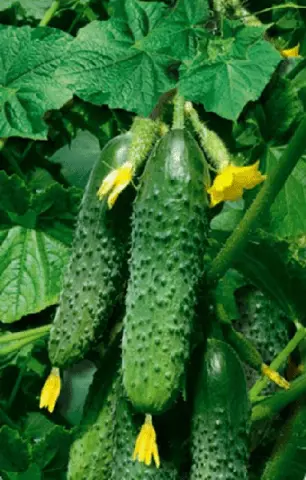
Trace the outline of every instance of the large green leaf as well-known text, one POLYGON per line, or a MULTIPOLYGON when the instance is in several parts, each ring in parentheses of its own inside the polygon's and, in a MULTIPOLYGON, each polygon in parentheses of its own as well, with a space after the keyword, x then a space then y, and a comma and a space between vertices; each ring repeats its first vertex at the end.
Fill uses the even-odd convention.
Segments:
POLYGON ((180 92, 189 100, 202 103, 207 111, 215 113, 227 119, 236 120, 246 104, 250 101, 254 101, 258 99, 280 60, 280 55, 270 43, 263 39, 264 27, 246 27, 236 22, 231 22, 230 24, 226 23, 226 27, 223 38, 213 39, 209 41, 205 52, 198 55, 192 63, 183 67, 179 85, 180 92))
POLYGON ((73 185, 84 188, 86 184, 93 165, 100 156, 101 151, 98 139, 93 135, 87 131, 78 131, 77 135, 72 141, 70 145, 67 145, 58 150, 50 159, 51 161, 62 165, 62 173, 72 186, 73 185))
POLYGON ((6 471, 17 472, 25 470, 27 468, 29 460, 29 449, 27 444, 20 436, 19 432, 10 428, 7 426, 2 426, 0 430, 0 442, 1 446, 0 453, 0 471, 6 471))
MULTIPOLYGON (((306 158, 302 157, 287 181, 271 207, 270 212, 270 220, 269 231, 281 239, 296 238, 301 235, 305 234, 306 230, 306 158)), ((265 160, 268 172, 278 163, 283 151, 287 147, 268 147, 265 160)))
POLYGON ((27 470, 23 472, 5 472, 5 480, 41 480, 42 476, 40 469, 36 464, 31 464, 27 470))
POLYGON ((68 259, 69 251, 66 245, 44 232, 19 226, 15 226, 5 231, 5 236, 0 247, 0 320, 5 323, 11 323, 30 313, 38 312, 57 302, 60 290, 62 270, 68 259))
POLYGON ((206 35, 203 25, 209 16, 209 6, 207 0, 195 0, 191 2, 188 0, 178 0, 172 11, 162 20, 148 37, 144 41, 144 45, 148 48, 171 56, 176 59, 183 60, 191 58, 195 55, 198 44, 198 39, 206 35))
MULTIPOLYGON (((104 22, 92 22, 80 31, 75 40, 71 43, 68 54, 63 65, 59 67, 56 76, 60 83, 64 83, 66 87, 72 90, 81 98, 96 104, 107 104, 112 108, 119 108, 129 110, 145 116, 151 112, 157 102, 160 95, 174 86, 174 80, 169 77, 168 70, 171 60, 168 56, 145 49, 140 39, 135 43, 134 37, 129 27, 122 19, 112 19, 104 22)), ((140 34, 141 26, 137 31, 134 25, 133 30, 137 32, 137 38, 140 34)))
POLYGON ((0 137, 20 136, 35 139, 45 139, 47 135, 47 126, 43 120, 43 116, 46 111, 59 108, 72 97, 71 91, 60 83, 54 74, 56 69, 62 61, 72 37, 59 30, 44 28, 32 29, 28 27, 17 28, 13 27, 2 27, 0 33, 0 137))

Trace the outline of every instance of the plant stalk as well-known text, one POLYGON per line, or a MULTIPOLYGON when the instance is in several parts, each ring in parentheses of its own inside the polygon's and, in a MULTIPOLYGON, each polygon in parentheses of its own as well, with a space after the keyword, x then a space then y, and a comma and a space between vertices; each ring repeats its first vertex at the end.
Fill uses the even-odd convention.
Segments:
POLYGON ((174 105, 173 120, 173 124, 172 128, 175 129, 183 129, 184 127, 184 106, 185 102, 184 101, 184 97, 183 97, 177 93, 174 99, 174 105))
POLYGON ((300 124, 289 144, 281 157, 279 162, 269 175, 263 186, 250 207, 234 231, 227 240, 225 244, 211 265, 210 269, 207 274, 208 279, 210 282, 219 280, 226 272, 239 255, 239 253, 243 250, 262 215, 269 209, 305 150, 306 146, 305 142, 306 132, 306 116, 300 124))
POLYGON ((300 377, 292 382, 290 389, 285 391, 283 390, 276 393, 253 407, 252 412, 251 421, 255 422, 270 418, 275 415, 289 404, 299 399, 302 395, 306 393, 306 373, 300 377))
POLYGON ((0 344, 4 344, 22 339, 28 338, 31 337, 38 337, 42 335, 46 334, 50 331, 51 325, 44 325, 44 326, 23 331, 5 334, 1 336, 0 337, 0 344))
POLYGON ((48 25, 51 20, 59 8, 60 4, 60 0, 54 0, 50 7, 45 13, 43 17, 39 23, 39 26, 44 26, 48 25))
MULTIPOLYGON (((286 360, 288 357, 305 337, 306 333, 306 328, 300 328, 286 346, 278 355, 273 361, 270 366, 274 370, 278 370, 286 360)), ((251 403, 254 402, 263 389, 268 385, 269 381, 268 377, 262 377, 257 381, 251 389, 249 393, 251 403)))

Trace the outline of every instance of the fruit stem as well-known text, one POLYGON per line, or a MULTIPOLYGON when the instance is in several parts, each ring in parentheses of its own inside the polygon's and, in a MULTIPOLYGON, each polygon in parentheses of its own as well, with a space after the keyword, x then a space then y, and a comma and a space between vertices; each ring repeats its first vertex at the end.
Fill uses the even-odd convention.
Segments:
POLYGON ((45 13, 43 17, 39 23, 39 26, 44 26, 48 25, 51 20, 55 14, 58 9, 60 5, 60 0, 54 0, 50 7, 45 13))
MULTIPOLYGON (((305 337, 306 333, 306 329, 301 327, 296 333, 292 339, 290 340, 286 346, 278 355, 273 361, 270 366, 273 370, 278 370, 286 360, 288 357, 305 337)), ((257 381, 251 389, 249 393, 250 400, 252 404, 264 388, 268 385, 269 381, 268 377, 262 377, 257 381)))
POLYGON ((174 103, 173 122, 172 129, 183 129, 184 127, 184 97, 183 97, 177 93, 174 99, 174 103))
POLYGON ((239 255, 246 245, 258 222, 265 212, 269 209, 305 150, 306 146, 305 142, 306 130, 306 116, 301 122, 290 142, 281 157, 280 160, 269 175, 255 199, 236 228, 227 240, 221 250, 213 261, 207 275, 210 282, 219 280, 227 271, 239 255))

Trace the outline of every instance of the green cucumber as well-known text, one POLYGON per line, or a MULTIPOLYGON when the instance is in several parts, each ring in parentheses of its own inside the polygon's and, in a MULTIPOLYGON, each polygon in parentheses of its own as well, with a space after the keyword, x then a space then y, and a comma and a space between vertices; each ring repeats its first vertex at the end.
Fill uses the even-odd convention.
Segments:
POLYGON ((79 214, 69 263, 64 278, 62 291, 59 304, 51 330, 49 344, 49 355, 52 365, 60 368, 76 362, 82 358, 106 326, 117 297, 122 290, 122 275, 124 271, 129 237, 129 208, 131 192, 127 191, 122 194, 112 211, 108 208, 106 198, 101 201, 97 198, 97 192, 104 177, 113 169, 123 164, 126 160, 131 140, 131 134, 127 133, 111 140, 103 149, 100 158, 95 165, 90 176, 83 198, 79 214))
MULTIPOLYGON (((289 329, 290 325, 286 316, 280 308, 269 298, 260 291, 252 287, 244 287, 237 292, 237 297, 241 318, 238 322, 233 322, 233 326, 243 334, 251 342, 261 355, 264 363, 269 365, 281 350, 283 350, 289 341, 289 329)), ((245 369, 248 387, 251 387, 259 377, 260 373, 255 371, 246 365, 245 369)), ((274 385, 271 383, 266 391, 275 389, 274 385)))
POLYGON ((191 443, 192 464, 190 480, 247 480, 248 433, 250 410, 245 378, 241 363, 233 349, 223 341, 211 339, 207 341, 207 349, 203 359, 198 378, 195 394, 192 422, 191 443))
MULTIPOLYGON (((67 480, 174 480, 178 478, 176 468, 171 464, 162 463, 160 470, 153 466, 149 467, 132 459, 132 455, 136 436, 140 425, 139 420, 133 411, 131 405, 124 396, 121 374, 115 373, 110 384, 100 379, 106 377, 104 368, 103 372, 98 371, 91 389, 92 405, 88 402, 87 407, 96 410, 95 392, 100 404, 100 410, 94 422, 85 429, 71 447, 68 468, 67 480)), ((85 415, 85 426, 89 416, 85 415)))
POLYGON ((130 266, 130 275, 126 300, 126 315, 124 321, 123 348, 123 381, 128 396, 135 408, 139 411, 150 414, 160 413, 168 408, 179 392, 189 353, 190 336, 193 326, 198 286, 204 270, 203 261, 207 228, 207 197, 203 184, 204 173, 206 166, 204 156, 196 142, 188 132, 176 129, 169 132, 162 139, 147 162, 134 205, 132 232, 132 244, 130 266))
POLYGON ((141 418, 133 412, 132 406, 125 397, 122 385, 118 384, 118 390, 115 420, 116 425, 115 429, 113 455, 112 472, 109 480, 173 480, 178 479, 178 473, 174 465, 162 461, 159 470, 154 465, 148 466, 132 459, 132 455, 137 434, 140 429, 142 417, 141 418))
POLYGON ((114 430, 113 419, 116 401, 116 385, 112 383, 106 391, 96 422, 85 431, 72 445, 70 452, 67 477, 68 480, 109 480, 113 458, 112 454, 113 446, 113 438, 114 430))

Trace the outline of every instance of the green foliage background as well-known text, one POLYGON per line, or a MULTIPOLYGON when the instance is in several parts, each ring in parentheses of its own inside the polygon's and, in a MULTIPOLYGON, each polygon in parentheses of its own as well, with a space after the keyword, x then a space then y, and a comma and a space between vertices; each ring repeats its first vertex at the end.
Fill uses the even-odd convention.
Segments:
MULTIPOLYGON (((52 320, 61 287, 61 277, 68 259, 78 206, 91 168, 101 149, 110 138, 129 128, 134 114, 148 117, 162 95, 175 87, 186 99, 197 103, 203 120, 223 138, 237 163, 244 164, 260 159, 261 169, 267 173, 275 166, 304 114, 306 95, 305 58, 283 60, 278 50, 300 43, 301 57, 306 53, 305 23, 306 11, 277 1, 261 2, 250 1, 246 7, 252 12, 268 9, 259 16, 263 26, 246 25, 232 13, 219 24, 207 0, 149 1, 127 0, 60 0, 0 0, 0 335, 24 331, 24 340, 0 343, 0 474, 7 480, 65 479, 68 451, 75 427, 80 421, 83 402, 100 352, 94 350, 87 364, 78 366, 65 374, 73 396, 63 394, 59 408, 52 419, 38 411, 39 392, 49 368, 44 336, 34 340, 27 329, 49 324, 52 320), (49 15, 53 4, 58 7, 49 15), (77 381, 81 371, 82 381, 77 381)), ((242 275, 275 299, 291 319, 305 320, 306 184, 306 157, 300 161, 238 262, 219 285, 216 294, 226 306, 231 321, 238 316, 233 292, 244 282, 242 275)), ((239 202, 227 202, 211 214, 210 258, 241 219, 256 192, 251 191, 239 202)), ((306 462, 301 455, 299 471, 306 470, 306 462)), ((305 438, 301 436, 300 449, 306 448, 305 438)))

